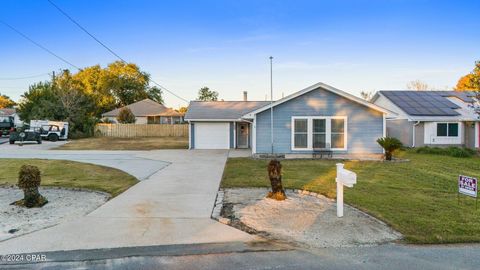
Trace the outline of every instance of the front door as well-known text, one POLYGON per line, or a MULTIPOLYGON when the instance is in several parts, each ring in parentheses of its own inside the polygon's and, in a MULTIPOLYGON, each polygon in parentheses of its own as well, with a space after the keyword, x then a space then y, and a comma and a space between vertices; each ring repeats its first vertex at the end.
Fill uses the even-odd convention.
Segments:
POLYGON ((236 132, 237 138, 237 148, 248 148, 249 140, 249 124, 247 123, 237 123, 237 128, 236 132))

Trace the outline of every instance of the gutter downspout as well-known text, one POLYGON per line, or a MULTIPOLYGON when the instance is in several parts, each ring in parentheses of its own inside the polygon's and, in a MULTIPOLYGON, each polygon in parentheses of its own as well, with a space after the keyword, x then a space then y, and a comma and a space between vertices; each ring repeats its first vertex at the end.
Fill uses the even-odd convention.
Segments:
POLYGON ((420 121, 417 121, 413 126, 413 131, 412 135, 413 133, 412 144, 412 148, 416 147, 415 146, 416 133, 415 131, 416 125, 417 127, 420 123, 420 121))

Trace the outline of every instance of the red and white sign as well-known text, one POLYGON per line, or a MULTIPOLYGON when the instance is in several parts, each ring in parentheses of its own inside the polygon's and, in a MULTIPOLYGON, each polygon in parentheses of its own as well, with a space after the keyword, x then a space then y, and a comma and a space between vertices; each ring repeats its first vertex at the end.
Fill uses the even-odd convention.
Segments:
POLYGON ((459 175, 458 182, 459 193, 473 197, 477 197, 478 186, 478 182, 477 178, 470 177, 461 175, 459 175))

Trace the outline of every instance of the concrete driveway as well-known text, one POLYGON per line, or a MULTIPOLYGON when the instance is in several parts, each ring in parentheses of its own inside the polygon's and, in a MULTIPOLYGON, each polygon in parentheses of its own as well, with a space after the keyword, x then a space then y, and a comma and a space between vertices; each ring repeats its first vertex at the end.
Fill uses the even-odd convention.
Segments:
POLYGON ((86 216, 26 235, 0 242, 0 254, 24 253, 46 251, 108 248, 176 244, 211 243, 239 241, 244 242, 255 240, 253 236, 210 219, 211 213, 227 157, 227 151, 202 151, 168 150, 141 152, 123 151, 34 151, 26 149, 9 153, 1 152, 0 158, 32 158, 63 159, 87 162, 119 168, 143 180, 139 183, 86 216))

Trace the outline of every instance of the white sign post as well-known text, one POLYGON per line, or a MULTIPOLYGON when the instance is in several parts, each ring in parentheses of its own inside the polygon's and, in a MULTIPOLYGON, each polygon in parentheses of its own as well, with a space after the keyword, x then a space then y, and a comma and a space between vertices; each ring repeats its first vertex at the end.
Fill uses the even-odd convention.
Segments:
POLYGON ((337 217, 343 217, 343 186, 352 187, 355 183, 356 185, 356 179, 357 177, 355 173, 351 171, 344 169, 344 164, 340 163, 336 163, 337 173, 336 177, 337 189, 337 217))

